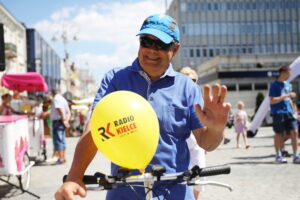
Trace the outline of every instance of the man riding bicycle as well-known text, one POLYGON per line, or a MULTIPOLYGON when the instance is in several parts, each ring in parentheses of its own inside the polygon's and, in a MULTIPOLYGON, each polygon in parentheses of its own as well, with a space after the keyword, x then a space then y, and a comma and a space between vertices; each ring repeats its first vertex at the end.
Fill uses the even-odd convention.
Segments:
MULTIPOLYGON (((106 95, 119 90, 125 90, 134 92, 144 97, 151 104, 157 115, 160 127, 160 134, 159 143, 155 154, 146 171, 149 171, 150 166, 157 164, 163 165, 168 173, 183 171, 188 170, 189 160, 189 154, 186 140, 192 131, 197 141, 198 145, 207 151, 212 151, 219 145, 224 136, 223 132, 225 128, 230 105, 224 102, 227 91, 226 87, 217 84, 212 87, 212 97, 210 97, 211 88, 207 85, 204 88, 204 96, 198 86, 188 77, 174 70, 170 62, 180 47, 180 39, 178 25, 169 15, 151 15, 145 20, 138 34, 140 42, 138 57, 129 67, 114 69, 108 72, 103 79, 94 101, 93 108, 106 95)), ((94 157, 97 151, 92 139, 90 130, 88 127, 77 144, 73 162, 66 181, 55 194, 56 200, 69 199, 73 199, 73 195, 79 195, 84 197, 86 193, 82 178, 87 167, 94 157)), ((194 199, 192 188, 185 185, 170 186, 161 187, 154 192, 158 196, 163 196, 167 199, 175 200, 194 199)), ((124 187, 108 191, 106 199, 114 200, 119 199, 132 200, 137 198, 136 194, 128 187, 124 187)), ((136 188, 137 195, 145 197, 145 192, 143 188, 136 188)), ((111 170, 111 174, 116 174, 119 167, 112 163, 111 170)), ((133 170, 132 173, 139 173, 133 170)))

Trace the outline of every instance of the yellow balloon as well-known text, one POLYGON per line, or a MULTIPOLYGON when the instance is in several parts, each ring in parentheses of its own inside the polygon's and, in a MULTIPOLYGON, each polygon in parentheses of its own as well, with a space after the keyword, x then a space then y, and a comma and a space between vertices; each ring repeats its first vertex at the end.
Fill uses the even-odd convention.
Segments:
POLYGON ((159 138, 159 123, 155 112, 150 104, 141 96, 135 93, 127 91, 116 91, 105 96, 98 103, 94 109, 91 118, 91 131, 93 140, 100 152, 101 152, 109 159, 117 165, 131 169, 144 169, 152 159, 156 151, 159 138))

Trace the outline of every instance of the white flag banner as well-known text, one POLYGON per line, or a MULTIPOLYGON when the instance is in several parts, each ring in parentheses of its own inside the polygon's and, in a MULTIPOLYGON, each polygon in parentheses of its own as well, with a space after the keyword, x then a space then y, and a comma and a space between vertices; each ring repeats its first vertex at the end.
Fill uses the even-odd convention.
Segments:
MULTIPOLYGON (((259 127, 261 126, 262 122, 265 117, 267 113, 270 109, 269 97, 270 96, 266 95, 265 99, 264 99, 256 113, 250 125, 248 132, 248 136, 252 137, 256 135, 257 132, 259 127)), ((291 81, 295 78, 300 74, 300 56, 290 64, 291 72, 291 74, 288 80, 291 81)))

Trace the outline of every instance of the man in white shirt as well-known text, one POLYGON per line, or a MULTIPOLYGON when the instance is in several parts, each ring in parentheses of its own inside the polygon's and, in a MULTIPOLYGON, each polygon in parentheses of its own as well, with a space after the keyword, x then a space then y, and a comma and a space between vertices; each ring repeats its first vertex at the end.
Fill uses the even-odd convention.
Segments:
POLYGON ((53 138, 54 150, 55 151, 57 152, 58 158, 57 162, 54 164, 62 164, 66 162, 65 156, 66 144, 66 132, 65 134, 66 128, 70 127, 69 121, 71 114, 67 100, 60 94, 58 92, 56 89, 52 89, 51 93, 53 97, 53 99, 51 109, 50 117, 52 121, 53 138))

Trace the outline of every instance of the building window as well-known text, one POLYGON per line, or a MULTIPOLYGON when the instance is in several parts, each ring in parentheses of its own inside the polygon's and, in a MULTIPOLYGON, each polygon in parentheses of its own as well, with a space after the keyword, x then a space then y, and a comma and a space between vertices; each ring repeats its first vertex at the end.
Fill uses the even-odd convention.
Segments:
POLYGON ((236 91, 236 85, 234 84, 227 84, 226 87, 227 87, 227 91, 236 91))
POLYGON ((239 91, 243 91, 252 90, 251 83, 243 83, 239 84, 239 91))
POLYGON ((182 34, 186 34, 186 30, 185 25, 182 25, 182 34))
POLYGON ((203 57, 207 57, 207 54, 206 49, 203 49, 203 57))
POLYGON ((214 53, 213 49, 209 49, 209 55, 210 57, 214 57, 214 53))
POLYGON ((200 57, 200 49, 196 49, 196 57, 200 57))
POLYGON ((192 49, 190 49, 190 57, 194 57, 194 50, 192 49))
POLYGON ((207 7, 208 5, 208 10, 211 10, 211 3, 208 3, 207 7))
POLYGON ((187 58, 187 50, 185 48, 183 51, 183 57, 187 58))
POLYGON ((267 90, 268 88, 268 84, 266 83, 255 83, 254 86, 255 90, 267 90))

